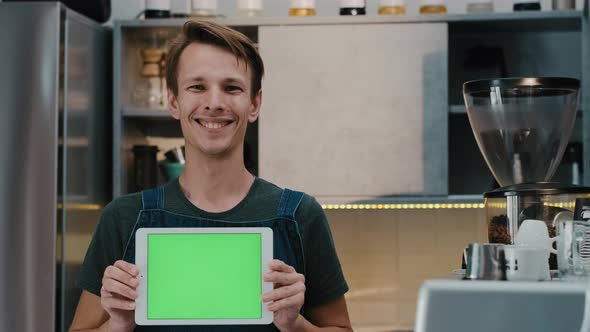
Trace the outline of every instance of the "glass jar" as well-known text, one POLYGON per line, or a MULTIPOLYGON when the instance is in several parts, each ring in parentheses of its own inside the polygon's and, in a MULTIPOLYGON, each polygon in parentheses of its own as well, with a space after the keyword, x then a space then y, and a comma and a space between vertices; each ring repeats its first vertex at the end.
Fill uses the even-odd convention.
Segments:
POLYGON ((141 55, 143 62, 140 72, 141 76, 136 85, 132 95, 134 105, 138 107, 157 108, 161 108, 166 107, 167 103, 166 94, 166 86, 164 77, 165 55, 165 51, 158 48, 147 48, 141 50, 141 55))
POLYGON ((262 0, 238 0, 237 5, 237 9, 236 16, 243 17, 253 17, 262 16, 263 6, 262 0))
POLYGON ((217 17, 217 0, 192 0, 192 6, 191 17, 197 18, 208 17, 217 17))
POLYGON ((479 13, 492 12, 494 11, 493 2, 490 0, 470 0, 470 4, 469 2, 466 7, 466 12, 469 13, 479 13))
POLYGON ((170 0, 145 0, 145 9, 144 16, 146 19, 161 18, 168 18, 171 16, 170 11, 170 7, 171 5, 170 0))
POLYGON ((552 0, 552 9, 555 10, 572 10, 576 8, 575 0, 552 0))
POLYGON ((405 14, 406 12, 405 1, 403 0, 379 0, 379 4, 378 13, 380 15, 394 15, 405 14))
POLYGON ((349 15, 353 16, 360 15, 366 15, 366 7, 365 0, 341 0, 340 3, 340 10, 339 14, 345 16, 349 15))
POLYGON ((443 0, 422 0, 422 4, 420 8, 420 14, 445 14, 447 13, 447 9, 445 5, 444 4, 443 0))
POLYGON ((291 3, 289 11, 289 16, 316 16, 315 4, 315 0, 291 0, 291 3))
POLYGON ((515 0, 513 6, 513 10, 516 11, 540 11, 541 9, 541 5, 539 0, 515 0))

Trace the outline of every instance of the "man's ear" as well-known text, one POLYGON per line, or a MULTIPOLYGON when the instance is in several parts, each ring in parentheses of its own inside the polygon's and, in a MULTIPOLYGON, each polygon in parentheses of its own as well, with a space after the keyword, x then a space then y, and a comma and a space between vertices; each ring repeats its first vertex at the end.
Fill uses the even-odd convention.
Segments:
POLYGON ((177 119, 178 121, 180 118, 180 110, 179 110, 177 98, 171 89, 168 89, 168 109, 173 118, 177 119))
POLYGON ((248 116, 248 121, 251 123, 255 122, 258 118, 260 110, 262 99, 262 90, 259 90, 256 96, 252 101, 252 108, 248 116))

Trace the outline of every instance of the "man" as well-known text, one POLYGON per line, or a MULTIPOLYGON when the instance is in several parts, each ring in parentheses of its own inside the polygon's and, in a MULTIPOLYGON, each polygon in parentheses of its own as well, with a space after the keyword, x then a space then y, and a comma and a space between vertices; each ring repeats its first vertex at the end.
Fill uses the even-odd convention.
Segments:
MULTIPOLYGON (((275 284, 274 290, 262 295, 262 299, 274 315, 273 324, 266 326, 243 326, 239 330, 311 331, 321 328, 334 331, 351 331, 344 294, 348 290, 335 250, 327 221, 319 204, 310 196, 280 188, 249 173, 244 166, 243 147, 247 125, 257 120, 262 99, 261 82, 264 71, 263 63, 253 43, 242 34, 224 26, 203 22, 186 22, 181 35, 173 42, 168 55, 167 75, 169 110, 172 116, 180 122, 186 146, 186 168, 180 177, 161 187, 117 198, 105 208, 89 248, 80 274, 79 283, 83 290, 70 331, 94 330, 103 331, 140 331, 144 328, 134 324, 134 312, 139 270, 134 264, 134 232, 139 227, 214 226, 231 222, 238 226, 271 227, 279 240, 275 244, 275 256, 264 279, 275 284)), ((190 330, 200 331, 221 330, 225 327, 194 327, 190 330)), ((149 330, 174 331, 173 327, 150 328, 149 330)))

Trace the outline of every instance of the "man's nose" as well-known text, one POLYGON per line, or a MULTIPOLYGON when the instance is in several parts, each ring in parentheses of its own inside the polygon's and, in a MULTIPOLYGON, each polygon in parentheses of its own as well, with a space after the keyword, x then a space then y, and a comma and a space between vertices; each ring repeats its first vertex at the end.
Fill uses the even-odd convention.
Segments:
POLYGON ((214 88, 213 89, 209 89, 207 93, 206 94, 205 105, 206 109, 211 110, 223 110, 225 107, 224 96, 222 91, 218 89, 214 88))

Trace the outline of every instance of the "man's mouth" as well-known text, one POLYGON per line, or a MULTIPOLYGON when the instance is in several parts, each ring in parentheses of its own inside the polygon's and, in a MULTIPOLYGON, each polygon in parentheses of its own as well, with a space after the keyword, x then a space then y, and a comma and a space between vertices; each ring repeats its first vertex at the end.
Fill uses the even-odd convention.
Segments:
POLYGON ((199 119, 197 119, 197 122, 202 126, 209 129, 217 129, 222 128, 226 126, 231 123, 233 122, 231 121, 207 121, 199 119))

